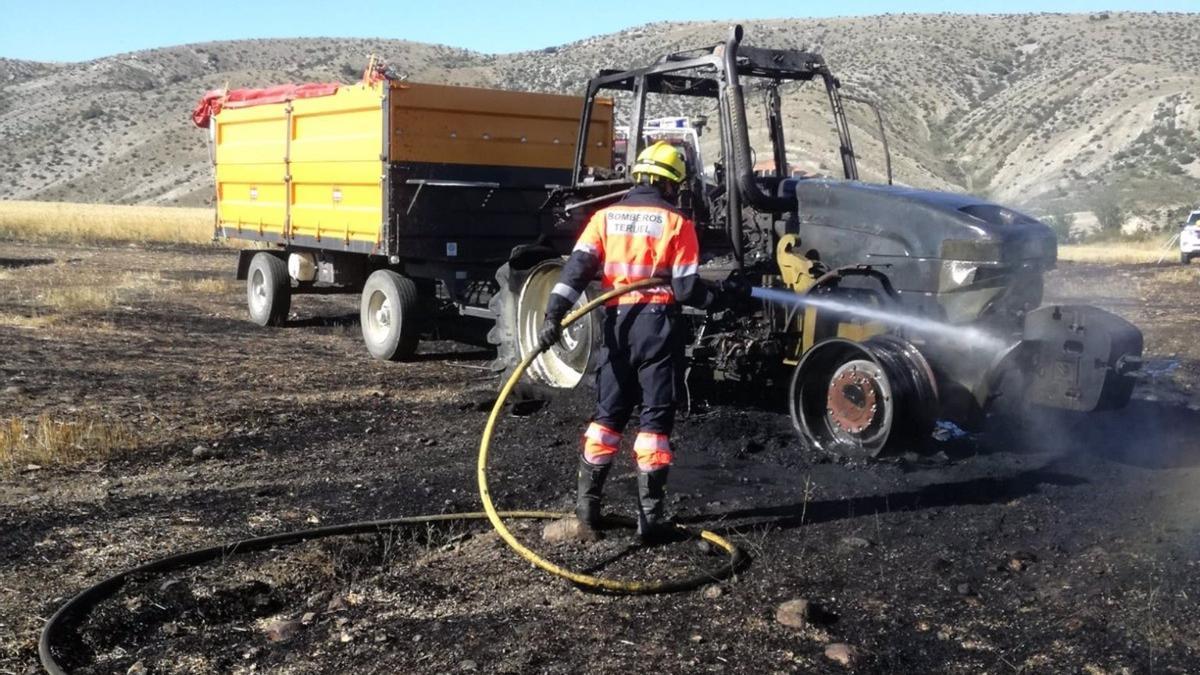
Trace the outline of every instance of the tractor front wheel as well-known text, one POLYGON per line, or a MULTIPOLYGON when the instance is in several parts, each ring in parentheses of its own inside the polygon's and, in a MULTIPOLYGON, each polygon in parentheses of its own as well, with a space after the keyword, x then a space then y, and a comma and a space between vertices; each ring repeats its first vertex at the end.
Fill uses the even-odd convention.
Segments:
POLYGON ((807 447, 831 454, 859 458, 874 458, 899 440, 927 434, 933 427, 937 406, 937 393, 932 371, 924 358, 911 343, 885 335, 861 343, 839 338, 819 343, 807 352, 795 369, 789 393, 789 405, 794 427, 807 447))

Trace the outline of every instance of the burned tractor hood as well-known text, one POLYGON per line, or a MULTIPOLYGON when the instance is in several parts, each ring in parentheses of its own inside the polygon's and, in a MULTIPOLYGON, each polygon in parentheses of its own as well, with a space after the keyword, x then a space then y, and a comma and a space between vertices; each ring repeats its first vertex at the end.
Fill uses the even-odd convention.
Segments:
MULTIPOLYGON (((1043 223, 1017 211, 968 195, 849 181, 821 180, 783 180, 779 191, 798 200, 796 228, 806 249, 813 247, 830 266, 853 264, 890 264, 902 267, 909 260, 963 261, 998 267, 1026 267, 1042 271, 1054 267, 1057 253, 1054 232, 1043 223)), ((893 280, 900 289, 935 291, 936 279, 900 278, 893 280)))
POLYGON ((797 201, 796 215, 789 227, 800 239, 801 250, 832 268, 869 265, 886 275, 903 303, 916 313, 956 324, 972 323, 988 317, 1016 326, 1022 314, 1042 303, 1042 273, 1054 267, 1057 255, 1056 237, 1050 228, 1032 217, 973 196, 859 182, 824 180, 783 180, 779 190, 797 201))

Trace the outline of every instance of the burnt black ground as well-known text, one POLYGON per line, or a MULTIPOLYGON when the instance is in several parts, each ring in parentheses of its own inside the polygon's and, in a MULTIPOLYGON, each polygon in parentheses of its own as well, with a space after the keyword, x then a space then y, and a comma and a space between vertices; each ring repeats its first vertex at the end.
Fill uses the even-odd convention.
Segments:
MULTIPOLYGON (((151 672, 615 672, 634 668, 672 672, 844 672, 822 654, 828 642, 847 642, 863 652, 859 672, 1195 672, 1200 666, 1200 624, 1195 617, 1200 526, 1199 349, 1194 344, 1196 273, 1166 267, 1065 265, 1047 280, 1052 300, 1095 302, 1139 324, 1147 334, 1148 373, 1128 410, 1079 418, 1043 420, 1013 434, 958 439, 872 463, 839 463, 800 450, 785 416, 769 409, 716 405, 680 421, 671 508, 681 521, 726 532, 753 556, 753 564, 721 592, 633 598, 586 594, 528 567, 479 523, 328 541, 225 561, 183 574, 134 583, 82 625, 68 657, 83 672, 125 672, 138 661, 151 672), (773 619, 777 604, 799 596, 818 602, 835 616, 832 622, 805 630, 787 628, 773 619), (290 640, 271 643, 262 628, 276 618, 302 622, 290 640)), ((4 415, 121 420, 139 431, 138 449, 103 461, 25 471, 0 479, 0 672, 36 672, 35 640, 42 621, 69 595, 117 570, 166 554, 241 537, 359 519, 479 509, 474 476, 478 437, 498 383, 481 348, 460 342, 428 340, 415 363, 372 362, 359 341, 353 297, 304 297, 294 303, 295 325, 270 331, 246 323, 240 286, 187 284, 230 275, 235 254, 212 250, 52 249, 3 244, 0 259, 59 261, 6 267, 0 285, 0 408, 4 415), (130 269, 151 276, 107 309, 64 314, 38 307, 45 287, 115 281, 130 269), (202 442, 216 457, 196 460, 191 450, 202 442)), ((526 416, 504 419, 493 458, 492 488, 500 508, 568 508, 577 440, 591 406, 581 392, 526 416)), ((678 575, 714 559, 691 543, 640 551, 619 531, 591 550, 542 545, 537 524, 516 531, 555 559, 621 576, 678 575)), ((615 473, 609 503, 628 514, 634 494, 629 456, 615 473)))

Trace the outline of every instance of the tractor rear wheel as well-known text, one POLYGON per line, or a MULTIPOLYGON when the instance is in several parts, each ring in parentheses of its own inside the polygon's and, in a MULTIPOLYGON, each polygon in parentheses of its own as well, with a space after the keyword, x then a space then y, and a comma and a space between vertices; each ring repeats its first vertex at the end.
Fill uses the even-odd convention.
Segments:
MULTIPOLYGON (((499 288, 489 306, 497 318, 488 340, 497 347, 497 369, 508 371, 535 349, 551 291, 561 273, 563 261, 556 257, 543 260, 527 270, 518 270, 508 263, 498 270, 496 277, 499 288)), ((533 383, 548 389, 573 389, 586 379, 598 349, 600 337, 600 318, 594 313, 581 319, 565 330, 559 343, 536 359, 528 370, 533 383)), ((585 290, 575 306, 588 302, 593 294, 585 290)))

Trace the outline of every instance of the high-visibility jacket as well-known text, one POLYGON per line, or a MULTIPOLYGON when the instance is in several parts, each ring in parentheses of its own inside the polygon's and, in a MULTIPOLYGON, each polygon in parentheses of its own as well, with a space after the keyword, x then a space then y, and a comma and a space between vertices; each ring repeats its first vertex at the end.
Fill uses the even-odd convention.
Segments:
POLYGON ((588 222, 575 247, 549 299, 547 317, 558 319, 565 315, 589 283, 599 274, 603 290, 607 290, 651 278, 663 279, 663 285, 627 293, 609 301, 610 306, 640 303, 680 303, 703 308, 711 304, 715 293, 699 277, 699 244, 694 224, 661 196, 656 188, 638 184, 617 204, 597 211, 588 222))

